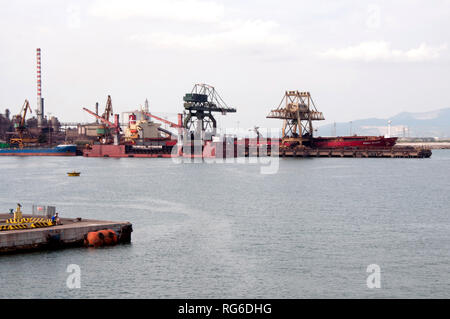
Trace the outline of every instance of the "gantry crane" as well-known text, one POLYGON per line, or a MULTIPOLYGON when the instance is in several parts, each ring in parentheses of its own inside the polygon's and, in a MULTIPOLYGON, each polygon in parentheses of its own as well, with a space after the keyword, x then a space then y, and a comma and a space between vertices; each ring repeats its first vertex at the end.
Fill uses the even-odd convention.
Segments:
POLYGON ((32 110, 31 108, 28 100, 25 100, 20 113, 14 117, 14 124, 16 132, 18 136, 17 138, 11 138, 10 141, 11 144, 16 144, 20 147, 18 148, 23 148, 25 144, 30 143, 37 143, 39 139, 35 138, 32 138, 29 133, 26 126, 26 122, 25 122, 28 109, 32 114, 32 110), (29 137, 24 137, 25 134, 29 135, 29 137))
POLYGON ((213 114, 215 112, 219 112, 223 114, 236 112, 235 108, 228 107, 221 97, 220 97, 215 88, 207 84, 195 84, 191 92, 186 94, 183 99, 184 100, 185 116, 183 126, 186 130, 188 132, 196 138, 206 139, 210 138, 204 133, 208 133, 211 137, 216 134, 217 124, 213 114))
POLYGON ((282 141, 283 145, 294 146, 298 145, 307 146, 309 145, 313 136, 313 128, 312 121, 323 120, 325 119, 322 112, 318 112, 309 92, 290 91, 286 91, 284 96, 277 109, 272 109, 267 118, 275 118, 284 120, 282 131, 282 141))

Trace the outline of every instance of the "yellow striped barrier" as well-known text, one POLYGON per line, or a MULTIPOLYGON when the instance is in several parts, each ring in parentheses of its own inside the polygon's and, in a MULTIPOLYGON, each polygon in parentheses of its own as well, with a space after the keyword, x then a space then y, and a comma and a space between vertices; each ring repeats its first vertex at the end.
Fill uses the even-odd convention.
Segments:
POLYGON ((29 222, 20 222, 20 223, 13 219, 8 221, 7 219, 6 224, 0 225, 0 231, 15 230, 25 229, 38 228, 49 227, 54 225, 50 219, 38 218, 33 218, 31 219, 27 219, 31 221, 29 222))
POLYGON ((18 219, 10 218, 12 219, 7 219, 6 222, 8 224, 28 223, 41 222, 51 222, 51 219, 43 218, 26 218, 18 219))
POLYGON ((54 225, 50 222, 49 222, 45 221, 47 222, 41 222, 33 223, 29 226, 32 228, 36 228, 47 227, 54 225))

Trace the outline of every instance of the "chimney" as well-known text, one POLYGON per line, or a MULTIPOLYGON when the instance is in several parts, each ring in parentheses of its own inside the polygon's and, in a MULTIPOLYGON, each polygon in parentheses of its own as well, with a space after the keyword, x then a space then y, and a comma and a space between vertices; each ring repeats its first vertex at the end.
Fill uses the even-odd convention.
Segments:
MULTIPOLYGON (((95 107, 96 112, 95 112, 97 116, 99 115, 98 112, 99 103, 97 101, 96 103, 96 109, 95 107)), ((99 122, 97 117, 96 120, 97 125, 99 122)))
POLYGON ((41 49, 37 48, 36 52, 37 56, 37 107, 36 112, 38 124, 38 127, 41 128, 42 126, 43 117, 44 111, 44 101, 42 97, 41 76, 41 49))

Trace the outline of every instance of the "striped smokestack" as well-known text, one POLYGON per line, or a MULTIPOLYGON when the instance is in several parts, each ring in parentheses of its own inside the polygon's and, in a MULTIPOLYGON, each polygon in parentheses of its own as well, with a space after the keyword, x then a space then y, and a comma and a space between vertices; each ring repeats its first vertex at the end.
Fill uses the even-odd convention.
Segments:
POLYGON ((41 52, 40 48, 37 48, 37 90, 38 104, 40 103, 41 93, 41 52))
POLYGON ((41 79, 41 49, 37 48, 36 52, 37 58, 37 107, 36 112, 38 123, 38 127, 41 127, 42 125, 43 116, 44 110, 42 94, 41 79))

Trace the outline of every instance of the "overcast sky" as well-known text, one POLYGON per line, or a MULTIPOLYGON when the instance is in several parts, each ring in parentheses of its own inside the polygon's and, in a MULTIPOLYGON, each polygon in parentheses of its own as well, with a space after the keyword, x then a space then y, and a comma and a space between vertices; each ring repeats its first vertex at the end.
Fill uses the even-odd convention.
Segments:
POLYGON ((228 105, 237 108, 238 112, 219 121, 222 125, 248 127, 255 125, 266 127, 279 127, 281 122, 264 118, 272 108, 278 107, 285 90, 310 91, 319 110, 323 112, 328 122, 352 120, 369 117, 388 117, 403 111, 418 112, 450 107, 450 0, 424 1, 267 1, 152 0, 44 1, 0 1, 0 113, 7 107, 16 115, 25 99, 29 99, 34 110, 36 106, 36 47, 42 49, 42 75, 46 114, 50 112, 62 121, 88 121, 92 119, 80 108, 93 106, 97 100, 103 109, 109 93, 112 97, 114 112, 133 110, 149 98, 151 111, 161 114, 174 114, 182 111, 182 96, 191 90, 195 83, 207 83, 215 86, 228 105))

